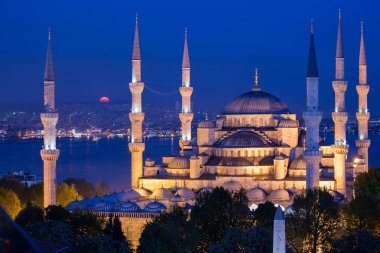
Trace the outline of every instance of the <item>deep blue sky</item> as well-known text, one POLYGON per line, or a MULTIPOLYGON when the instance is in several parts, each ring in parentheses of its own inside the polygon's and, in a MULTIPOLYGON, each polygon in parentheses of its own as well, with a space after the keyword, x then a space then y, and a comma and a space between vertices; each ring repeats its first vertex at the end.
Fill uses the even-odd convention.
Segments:
MULTIPOLYGON (((346 78, 349 82, 347 97, 347 107, 351 114, 357 109, 357 98, 355 88, 358 78, 357 70, 360 29, 360 21, 364 19, 369 82, 371 86, 369 98, 369 109, 379 116, 380 99, 376 99, 380 94, 378 87, 380 83, 380 29, 379 2, 374 0, 318 0, 224 1, 147 1, 105 0, 80 1, 76 0, 54 1, 24 1, 2 0, 0 4, 0 110, 39 108, 43 100, 43 76, 47 37, 47 26, 52 26, 53 34, 52 39, 58 105, 80 102, 88 103, 95 102, 102 96, 109 96, 112 101, 128 101, 130 97, 128 83, 131 77, 130 64, 135 14, 139 13, 140 38, 143 63, 143 80, 148 86, 161 91, 176 91, 181 81, 181 65, 183 45, 183 31, 185 26, 189 26, 189 45, 192 71, 193 101, 200 108, 221 111, 226 103, 252 87, 254 65, 259 67, 261 88, 278 96, 295 112, 301 112, 305 104, 305 77, 309 37, 310 18, 314 17, 317 56, 320 76, 320 98, 322 110, 330 115, 334 102, 331 84, 334 74, 335 52, 338 8, 343 8, 343 31, 346 62, 346 78)), ((179 94, 162 98, 145 89, 142 103, 158 103, 180 100, 179 94)))

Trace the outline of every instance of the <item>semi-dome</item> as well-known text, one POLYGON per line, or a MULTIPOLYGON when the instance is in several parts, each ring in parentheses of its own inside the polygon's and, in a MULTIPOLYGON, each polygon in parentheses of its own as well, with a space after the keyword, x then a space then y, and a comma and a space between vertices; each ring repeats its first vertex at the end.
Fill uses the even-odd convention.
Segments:
POLYGON ((168 189, 164 188, 159 188, 155 189, 151 195, 152 198, 161 199, 169 199, 172 195, 170 191, 168 189))
POLYGON ((298 128, 298 125, 296 121, 295 120, 284 118, 286 119, 281 119, 281 121, 279 123, 278 127, 281 128, 298 128))
POLYGON ((301 156, 300 156, 292 161, 289 167, 290 169, 295 170, 306 170, 306 166, 307 166, 306 162, 302 154, 301 156))
POLYGON ((144 209, 144 211, 149 212, 159 212, 163 210, 164 209, 166 209, 166 207, 163 203, 155 201, 154 202, 150 202, 149 205, 148 203, 144 209))
POLYGON ((179 189, 176 193, 176 195, 178 195, 186 199, 190 199, 195 198, 196 194, 191 190, 187 188, 183 188, 179 189))
POLYGON ((257 187, 250 190, 246 193, 247 198, 251 201, 257 202, 262 201, 264 201, 266 199, 266 195, 264 191, 261 189, 257 187))
POLYGON ((239 191, 242 187, 243 186, 239 183, 235 181, 231 180, 231 181, 226 182, 221 186, 225 189, 229 191, 239 191))
POLYGON ((189 161, 187 157, 181 156, 177 157, 175 157, 169 162, 168 167, 168 168, 173 169, 185 169, 190 167, 189 161))
POLYGON ((275 201, 286 201, 290 200, 290 196, 288 192, 286 190, 282 189, 277 189, 273 191, 269 194, 268 200, 275 201))
POLYGON ((240 131, 226 138, 221 142, 221 146, 226 147, 264 147, 269 146, 269 144, 264 138, 257 134, 253 132, 249 131, 240 131))
POLYGON ((136 188, 133 190, 137 192, 143 197, 147 197, 151 195, 152 193, 152 192, 144 188, 136 188))
POLYGON ((71 202, 66 206, 67 211, 68 210, 69 211, 73 211, 81 209, 80 201, 76 200, 71 202))
POLYGON ((184 198, 181 197, 181 196, 177 194, 173 196, 172 196, 170 200, 172 202, 177 202, 175 203, 182 202, 184 201, 184 198))
POLYGON ((141 198, 141 194, 133 189, 129 189, 129 190, 121 192, 118 195, 118 200, 120 201, 124 201, 137 200, 141 198))
POLYGON ((288 109, 286 104, 284 103, 278 98, 273 95, 263 91, 259 90, 252 90, 241 95, 237 97, 224 108, 223 114, 284 114, 289 113, 289 109, 288 109))

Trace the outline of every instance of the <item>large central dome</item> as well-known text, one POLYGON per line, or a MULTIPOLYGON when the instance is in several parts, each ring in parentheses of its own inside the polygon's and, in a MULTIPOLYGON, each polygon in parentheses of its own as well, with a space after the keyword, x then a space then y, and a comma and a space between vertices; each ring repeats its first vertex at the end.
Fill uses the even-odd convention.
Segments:
POLYGON ((288 109, 286 104, 284 103, 278 98, 266 92, 259 90, 252 90, 241 95, 237 97, 225 107, 223 114, 284 114, 289 113, 289 109, 288 109))

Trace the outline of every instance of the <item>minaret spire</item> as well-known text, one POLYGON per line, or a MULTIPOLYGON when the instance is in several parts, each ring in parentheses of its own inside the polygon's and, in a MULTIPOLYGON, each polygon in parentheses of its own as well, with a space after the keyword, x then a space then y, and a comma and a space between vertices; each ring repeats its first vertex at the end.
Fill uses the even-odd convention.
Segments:
POLYGON ((48 42, 46 59, 45 70, 44 80, 47 81, 54 81, 54 75, 52 58, 52 54, 51 39, 51 29, 49 26, 48 31, 48 42))
POLYGON ((190 86, 190 64, 187 37, 188 39, 188 31, 185 27, 184 44, 183 56, 182 65, 182 84, 179 90, 182 97, 182 111, 179 116, 181 122, 182 134, 180 141, 180 146, 182 149, 186 149, 186 147, 189 143, 191 139, 191 124, 193 116, 191 105, 191 96, 194 88, 190 86))
POLYGON ((367 98, 368 92, 369 94, 370 87, 367 83, 367 66, 365 50, 364 39, 364 25, 361 21, 361 35, 360 42, 359 65, 359 83, 356 88, 359 98, 358 113, 357 111, 356 116, 358 123, 358 138, 356 141, 356 146, 358 149, 358 155, 362 157, 365 161, 365 171, 369 170, 368 169, 368 150, 370 146, 371 142, 368 138, 368 122, 370 117, 370 113, 368 109, 367 98))
POLYGON ((319 149, 319 127, 322 116, 322 114, 319 110, 318 92, 319 90, 319 79, 316 56, 314 41, 314 28, 313 21, 311 21, 310 42, 307 70, 307 111, 302 114, 306 125, 306 149, 304 152, 304 157, 307 165, 306 174, 306 187, 307 189, 319 187, 319 165, 322 155, 319 149))
POLYGON ((133 55, 132 60, 141 60, 140 49, 139 37, 138 28, 138 16, 136 12, 135 23, 135 33, 134 38, 133 51, 133 55))
POLYGON ((56 147, 56 126, 58 119, 58 114, 55 109, 55 84, 52 58, 51 35, 51 31, 49 27, 45 72, 44 77, 44 109, 40 116, 44 130, 44 145, 40 152, 41 157, 43 161, 44 191, 44 207, 57 204, 56 193, 56 162, 59 156, 59 151, 56 147))
POLYGON ((132 63, 132 79, 129 85, 130 90, 132 95, 132 100, 131 113, 130 111, 129 116, 131 123, 131 141, 129 144, 129 149, 131 153, 131 188, 139 188, 139 180, 143 174, 143 161, 142 155, 145 149, 145 144, 143 141, 143 137, 142 126, 144 119, 145 115, 142 109, 142 104, 141 99, 144 88, 144 84, 141 80, 141 61, 140 48, 138 28, 138 17, 136 13, 135 27, 135 31, 133 48, 132 63))
POLYGON ((251 89, 254 91, 260 91, 259 84, 259 80, 258 69, 259 68, 255 67, 255 71, 254 82, 254 87, 251 89))
POLYGON ((314 38, 314 27, 313 20, 311 20, 310 35, 310 42, 309 53, 307 69, 307 77, 318 77, 318 71, 316 55, 315 49, 314 38))
POLYGON ((343 42, 342 35, 342 17, 342 13, 341 9, 339 9, 338 20, 338 26, 337 41, 336 54, 336 58, 344 58, 343 42))
POLYGON ((349 147, 346 141, 346 123, 348 119, 347 111, 345 113, 345 93, 347 89, 347 81, 344 80, 344 57, 342 33, 342 14, 341 9, 339 9, 338 20, 337 43, 336 52, 336 56, 335 63, 336 61, 335 79, 332 83, 333 88, 335 93, 335 107, 332 113, 332 118, 334 122, 334 145, 331 146, 334 157, 334 168, 335 190, 346 196, 346 158, 348 151, 349 147))

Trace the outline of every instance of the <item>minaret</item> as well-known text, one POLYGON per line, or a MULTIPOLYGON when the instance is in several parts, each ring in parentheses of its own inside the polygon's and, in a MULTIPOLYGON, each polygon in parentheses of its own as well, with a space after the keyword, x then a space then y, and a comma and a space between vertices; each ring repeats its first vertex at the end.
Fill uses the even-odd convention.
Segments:
POLYGON ((277 208, 274 219, 273 224, 273 253, 285 253, 286 251, 285 227, 285 219, 282 210, 280 206, 277 206, 277 208))
POLYGON ((132 64, 132 82, 129 83, 129 87, 132 94, 132 107, 129 116, 131 123, 132 132, 131 137, 131 141, 129 144, 129 149, 131 153, 131 188, 139 188, 139 178, 143 176, 143 159, 142 154, 145 149, 145 143, 143 143, 142 134, 142 125, 144 118, 144 113, 142 112, 141 97, 144 88, 144 84, 141 80, 141 61, 139 40, 138 27, 138 18, 136 14, 135 32, 133 49, 132 64))
POLYGON ((55 109, 55 84, 52 58, 51 37, 51 33, 49 28, 48 37, 48 43, 46 61, 44 80, 44 109, 40 116, 44 129, 44 145, 40 153, 43 161, 44 189, 44 207, 57 204, 56 192, 57 188, 56 171, 56 162, 58 159, 60 153, 58 149, 56 149, 56 126, 58 119, 58 114, 55 109))
POLYGON ((347 112, 345 112, 345 93, 347 89, 347 81, 344 80, 344 55, 342 35, 342 21, 341 10, 339 10, 338 31, 337 39, 336 56, 336 64, 335 79, 332 83, 333 88, 335 93, 335 109, 332 115, 334 123, 334 136, 335 138, 334 145, 332 145, 332 150, 334 154, 334 168, 335 190, 346 196, 346 178, 345 174, 346 168, 346 158, 348 151, 348 146, 346 140, 346 124, 348 117, 347 112))
POLYGON ((306 126, 306 149, 304 152, 304 158, 306 162, 307 167, 306 178, 306 187, 307 189, 319 187, 319 171, 320 167, 319 165, 321 160, 322 154, 319 150, 319 127, 321 120, 322 116, 322 112, 319 111, 318 96, 319 77, 318 72, 314 42, 314 33, 313 22, 311 25, 311 32, 309 54, 308 58, 307 75, 307 111, 303 113, 303 118, 305 122, 306 126))
POLYGON ((188 145, 191 140, 191 124, 193 116, 191 105, 191 97, 193 89, 190 85, 190 65, 188 48, 187 37, 187 27, 185 30, 184 49, 183 53, 182 70, 182 85, 179 89, 180 93, 182 97, 182 111, 179 116, 181 122, 182 134, 180 142, 180 147, 182 148, 186 145, 188 145))
POLYGON ((367 67, 365 51, 364 38, 364 27, 362 21, 361 26, 361 38, 360 43, 359 66, 359 84, 355 86, 359 97, 359 101, 358 112, 357 111, 356 116, 358 123, 358 138, 356 141, 356 146, 358 150, 358 154, 364 158, 365 162, 365 170, 368 171, 368 149, 370 146, 370 141, 368 138, 368 123, 370 116, 367 105, 367 95, 371 87, 367 83, 367 67))

